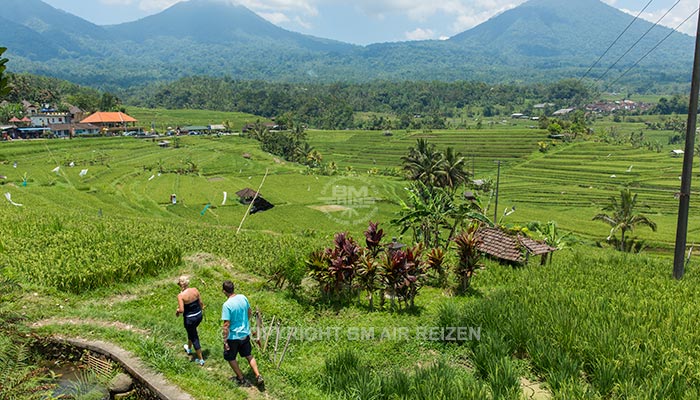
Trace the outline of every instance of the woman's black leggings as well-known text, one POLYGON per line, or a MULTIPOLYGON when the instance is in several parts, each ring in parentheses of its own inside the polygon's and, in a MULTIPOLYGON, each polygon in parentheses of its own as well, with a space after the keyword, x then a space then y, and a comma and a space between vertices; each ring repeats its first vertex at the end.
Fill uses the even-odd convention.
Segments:
POLYGON ((184 317, 184 326, 187 332, 188 340, 191 341, 195 350, 199 350, 201 348, 198 335, 197 328, 202 320, 202 314, 201 312, 196 315, 191 317, 184 317))

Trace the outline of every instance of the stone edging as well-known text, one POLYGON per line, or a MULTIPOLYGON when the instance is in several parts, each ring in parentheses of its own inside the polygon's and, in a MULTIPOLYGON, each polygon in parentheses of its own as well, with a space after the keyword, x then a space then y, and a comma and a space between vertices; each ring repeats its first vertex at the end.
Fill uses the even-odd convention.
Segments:
POLYGON ((182 391, 177 387, 171 383, 167 382, 162 375, 152 371, 147 367, 137 358, 127 351, 111 343, 73 338, 55 337, 49 337, 47 339, 58 343, 92 351, 107 356, 116 362, 135 379, 145 386, 161 400, 195 400, 192 396, 182 391))

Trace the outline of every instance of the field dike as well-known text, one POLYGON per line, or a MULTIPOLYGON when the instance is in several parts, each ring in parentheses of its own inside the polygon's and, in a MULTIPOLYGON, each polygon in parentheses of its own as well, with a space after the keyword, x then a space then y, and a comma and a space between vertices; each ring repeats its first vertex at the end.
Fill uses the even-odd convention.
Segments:
POLYGON ((137 384, 146 388, 148 393, 146 397, 164 400, 195 400, 192 396, 181 390, 175 385, 165 380, 163 376, 154 372, 129 352, 111 343, 100 341, 55 336, 47 338, 51 345, 68 346, 80 350, 85 350, 105 356, 115 362, 135 380, 137 384))

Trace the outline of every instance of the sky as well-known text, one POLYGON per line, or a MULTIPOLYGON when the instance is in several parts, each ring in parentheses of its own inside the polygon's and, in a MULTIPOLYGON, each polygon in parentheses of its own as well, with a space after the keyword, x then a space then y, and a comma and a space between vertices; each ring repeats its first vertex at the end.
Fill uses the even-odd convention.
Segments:
MULTIPOLYGON (((373 43, 448 38, 471 28, 502 12, 522 4, 525 0, 324 0, 221 0, 245 6, 267 20, 285 29, 324 38, 362 45, 373 43)), ((106 25, 132 21, 157 13, 183 0, 42 0, 54 7, 71 13, 98 25, 106 25)), ((678 27, 698 6, 698 0, 624 0, 601 0, 610 5, 635 16, 646 7, 640 17, 655 23, 661 18, 660 24, 693 36, 696 32, 697 15, 693 16, 685 23, 678 27)))

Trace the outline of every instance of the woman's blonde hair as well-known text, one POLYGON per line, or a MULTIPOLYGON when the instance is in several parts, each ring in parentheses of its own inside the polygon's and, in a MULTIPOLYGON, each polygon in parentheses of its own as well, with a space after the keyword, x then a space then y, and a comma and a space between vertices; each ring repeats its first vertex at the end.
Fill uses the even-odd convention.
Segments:
POLYGON ((189 286, 190 281, 189 276, 185 275, 183 275, 179 277, 178 281, 178 285, 183 288, 185 288, 189 286))

